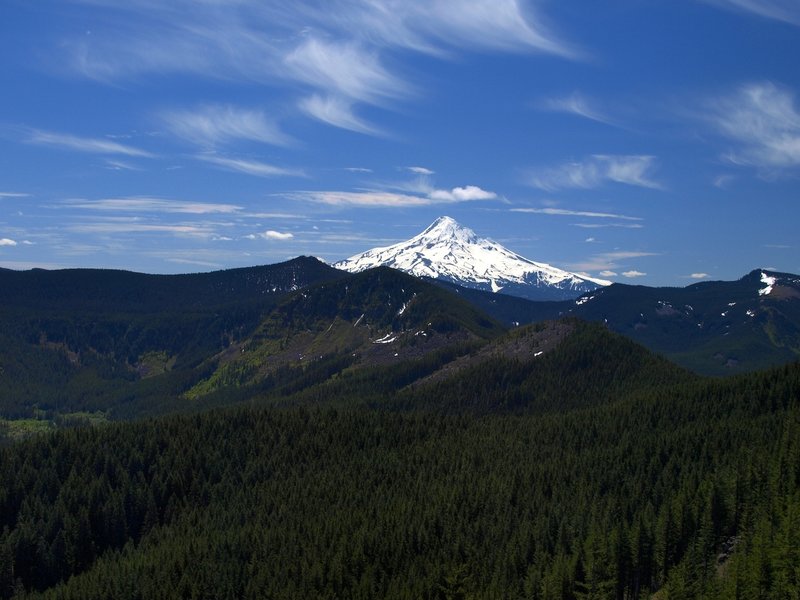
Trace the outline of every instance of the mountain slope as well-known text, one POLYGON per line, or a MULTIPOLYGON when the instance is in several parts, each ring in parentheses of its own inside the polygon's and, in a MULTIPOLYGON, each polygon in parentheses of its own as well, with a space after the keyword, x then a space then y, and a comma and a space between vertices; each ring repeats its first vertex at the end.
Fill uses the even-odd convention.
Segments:
POLYGON ((299 379, 304 379, 302 370, 314 370, 317 364, 335 364, 336 368, 328 376, 345 368, 390 365, 421 357, 446 347, 459 346, 493 338, 504 332, 501 326, 465 301, 430 283, 393 269, 382 267, 347 276, 339 281, 323 283, 293 294, 274 308, 250 337, 227 351, 221 358, 219 368, 187 393, 194 399, 231 386, 252 386, 293 368, 299 379))
POLYGON ((460 287, 453 284, 438 282, 507 326, 517 326, 572 315, 588 321, 598 321, 686 368, 708 375, 728 375, 783 364, 800 358, 800 275, 756 270, 736 281, 707 281, 681 288, 667 287, 658 288, 616 284, 585 294, 577 299, 547 302, 535 301, 460 287))
POLYGON ((30 416, 33 410, 65 412, 104 410, 135 398, 164 398, 191 387, 202 374, 204 362, 250 335, 267 313, 288 294, 317 282, 347 277, 343 273, 313 258, 303 257, 280 264, 188 275, 157 275, 105 270, 18 271, 0 270, 0 416, 13 417, 30 416))
POLYGON ((440 217, 423 232, 407 241, 386 247, 373 249, 334 264, 334 267, 352 272, 358 272, 378 266, 388 266, 417 276, 444 280, 466 287, 503 293, 535 300, 554 300, 571 298, 606 285, 610 282, 569 273, 546 264, 529 260, 488 239, 478 237, 472 230, 460 225, 450 217, 440 217))
POLYGON ((708 374, 726 374, 758 369, 800 359, 800 276, 756 270, 736 281, 701 282, 684 288, 654 288, 616 284, 589 294, 576 301, 572 314, 590 320, 604 321, 611 328, 689 368, 708 374))

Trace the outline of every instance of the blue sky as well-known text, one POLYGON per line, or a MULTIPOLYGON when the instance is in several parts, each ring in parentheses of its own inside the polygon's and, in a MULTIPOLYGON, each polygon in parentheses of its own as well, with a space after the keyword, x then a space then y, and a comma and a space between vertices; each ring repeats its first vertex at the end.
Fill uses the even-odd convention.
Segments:
POLYGON ((734 279, 757 267, 800 273, 797 230, 800 221, 800 4, 795 0, 586 0, 573 2, 506 0, 344 0, 282 2, 259 0, 3 0, 0 15, 0 266, 11 268, 107 267, 159 273, 198 271, 278 262, 304 253, 332 261, 411 237, 443 214, 531 259, 621 282, 680 286, 704 279, 734 279))

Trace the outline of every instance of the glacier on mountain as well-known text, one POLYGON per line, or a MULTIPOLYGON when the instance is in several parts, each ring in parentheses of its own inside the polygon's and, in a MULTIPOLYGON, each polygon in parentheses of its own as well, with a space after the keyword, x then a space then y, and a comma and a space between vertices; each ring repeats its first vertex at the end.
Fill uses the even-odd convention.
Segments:
POLYGON ((544 263, 534 262, 507 249, 498 243, 478 236, 470 229, 461 225, 451 218, 445 216, 439 218, 420 234, 406 241, 385 247, 375 248, 334 264, 334 267, 351 272, 357 272, 380 266, 387 266, 418 276, 446 281, 465 287, 538 300, 553 300, 574 299, 582 294, 610 284, 611 282, 565 271, 544 263))

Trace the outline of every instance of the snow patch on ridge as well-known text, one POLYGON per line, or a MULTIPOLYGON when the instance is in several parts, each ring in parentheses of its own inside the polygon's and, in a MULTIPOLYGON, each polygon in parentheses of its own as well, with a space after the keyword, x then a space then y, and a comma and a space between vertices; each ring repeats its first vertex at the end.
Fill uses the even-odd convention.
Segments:
POLYGON ((777 277, 770 276, 765 272, 761 272, 761 282, 767 286, 758 291, 759 296, 764 296, 769 295, 773 291, 773 287, 777 281, 777 277))
POLYGON ((397 336, 393 336, 393 332, 391 332, 380 338, 372 341, 375 344, 386 344, 394 342, 397 338, 397 336))

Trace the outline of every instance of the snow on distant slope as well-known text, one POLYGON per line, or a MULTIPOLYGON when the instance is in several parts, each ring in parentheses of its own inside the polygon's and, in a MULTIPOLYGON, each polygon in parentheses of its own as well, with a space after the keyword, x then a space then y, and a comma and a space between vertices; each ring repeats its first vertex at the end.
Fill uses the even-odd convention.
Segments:
POLYGON ((445 216, 439 218, 424 231, 411 239, 387 247, 375 248, 334 264, 334 267, 351 272, 358 272, 379 266, 388 266, 417 276, 444 280, 466 287, 508 294, 536 300, 571 299, 612 282, 583 276, 561 270, 550 265, 529 260, 488 239, 479 237, 470 229, 460 225, 454 219, 445 216))

